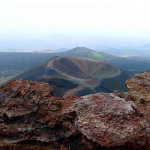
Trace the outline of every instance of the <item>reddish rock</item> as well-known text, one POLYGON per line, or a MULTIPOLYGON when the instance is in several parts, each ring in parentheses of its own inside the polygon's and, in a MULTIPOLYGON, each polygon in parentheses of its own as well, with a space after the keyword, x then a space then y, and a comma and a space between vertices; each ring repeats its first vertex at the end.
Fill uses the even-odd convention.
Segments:
MULTIPOLYGON (((150 125, 150 72, 142 72, 144 73, 134 75, 131 79, 126 81, 126 83, 125 83, 129 90, 129 96, 128 100, 131 100, 135 102, 138 108, 138 110, 149 123, 150 125)), ((148 139, 149 142, 147 143, 150 143, 150 136, 148 139)), ((149 128, 148 131, 150 131, 149 128)), ((149 147, 150 149, 150 144, 149 147)))
MULTIPOLYGON (((1 117, 0 120, 1 124, 0 125, 0 133, 4 136, 0 136, 0 145, 11 144, 20 142, 24 141, 28 141, 49 142, 56 141, 62 138, 67 138, 74 131, 74 127, 73 123, 75 118, 74 116, 74 112, 63 113, 63 109, 64 105, 67 109, 67 103, 59 102, 64 100, 62 99, 57 99, 52 96, 53 91, 51 87, 46 83, 31 82, 19 80, 15 80, 1 87, 0 92, 0 103, 1 101, 0 110, 1 117), (63 121, 68 119, 68 126, 63 127, 63 121)), ((71 104, 71 99, 68 103, 71 104)))
POLYGON ((150 104, 150 72, 142 72, 144 73, 134 75, 132 79, 131 77, 131 79, 126 81, 126 83, 125 83, 129 90, 129 94, 131 99, 137 104, 150 104))
POLYGON ((53 96, 53 90, 47 83, 37 82, 31 82, 20 80, 14 80, 4 85, 0 89, 0 149, 14 149, 31 150, 35 149, 52 150, 88 150, 99 149, 106 150, 111 149, 115 150, 124 149, 149 149, 149 121, 141 113, 139 107, 135 105, 133 101, 125 101, 125 99, 119 97, 114 94, 101 93, 84 96, 79 98, 75 97, 59 98, 53 96))
POLYGON ((81 98, 76 104, 74 109, 75 109, 78 115, 77 119, 75 123, 77 125, 78 131, 79 131, 85 136, 92 141, 97 143, 102 146, 109 147, 113 147, 122 145, 126 145, 126 144, 131 142, 135 144, 134 146, 139 144, 140 145, 144 145, 146 142, 146 136, 147 132, 146 128, 147 122, 139 115, 138 115, 135 104, 133 102, 129 101, 128 102, 114 95, 115 94, 97 93, 99 94, 94 94, 86 96, 81 97, 81 98))

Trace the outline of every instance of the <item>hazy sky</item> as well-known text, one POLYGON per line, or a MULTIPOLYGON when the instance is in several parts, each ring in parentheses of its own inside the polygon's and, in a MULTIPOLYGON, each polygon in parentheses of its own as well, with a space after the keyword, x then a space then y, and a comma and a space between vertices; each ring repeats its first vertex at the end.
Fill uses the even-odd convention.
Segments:
MULTIPOLYGON (((133 40, 133 43, 143 42, 147 43, 150 39, 150 0, 0 0, 0 40, 5 42, 0 42, 0 48, 4 47, 6 41, 15 41, 15 46, 10 44, 11 47, 17 47, 17 41, 23 40, 23 41, 27 40, 30 43, 27 48, 29 48, 32 44, 31 40, 36 40, 40 42, 40 38, 41 39, 46 42, 39 48, 47 48, 45 47, 41 47, 45 45, 44 44, 48 47, 56 48, 64 46, 73 46, 76 44, 85 44, 91 40, 91 45, 106 45, 107 37, 110 41, 110 45, 116 40, 120 39, 124 42, 126 47, 128 42, 128 37, 133 40), (47 45, 47 41, 51 43, 50 45, 47 45), (72 44, 67 44, 69 42, 72 44)), ((22 42, 21 46, 24 44, 22 42)))

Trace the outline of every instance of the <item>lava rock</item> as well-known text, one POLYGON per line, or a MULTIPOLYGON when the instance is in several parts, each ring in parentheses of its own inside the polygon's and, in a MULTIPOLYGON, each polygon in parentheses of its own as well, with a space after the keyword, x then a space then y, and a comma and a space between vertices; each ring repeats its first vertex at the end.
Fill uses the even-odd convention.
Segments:
MULTIPOLYGON (((53 90, 47 83, 41 82, 18 80, 13 80, 0 87, 0 149, 14 149, 31 150, 35 149, 50 150, 95 150, 93 149, 112 150, 140 149, 147 150, 150 148, 150 133, 148 112, 148 108, 146 112, 147 116, 146 118, 143 114, 143 110, 146 106, 139 107, 135 100, 121 98, 114 94, 102 93, 93 94, 81 97, 70 97, 62 98, 53 96, 53 90)), ((147 82, 149 77, 148 75, 143 75, 144 81, 137 82, 141 86, 139 83, 146 84, 145 89, 149 89, 147 82)), ((132 89, 135 89, 132 81, 131 85, 127 80, 127 85, 129 88, 129 98, 132 94, 132 89)), ((148 101, 148 91, 143 97, 139 87, 140 96, 148 101)))

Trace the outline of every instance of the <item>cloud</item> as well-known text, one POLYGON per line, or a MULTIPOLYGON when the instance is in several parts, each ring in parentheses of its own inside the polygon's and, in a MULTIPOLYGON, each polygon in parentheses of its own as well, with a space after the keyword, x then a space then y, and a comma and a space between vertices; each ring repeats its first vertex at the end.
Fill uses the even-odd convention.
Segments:
POLYGON ((149 16, 150 12, 150 2, 147 0, 106 0, 77 0, 75 1, 67 0, 22 0, 1 0, 0 17, 0 22, 1 26, 5 27, 24 28, 45 28, 49 29, 54 28, 63 28, 82 29, 97 28, 95 29, 110 28, 135 29, 139 29, 141 28, 146 29, 150 29, 150 20, 149 16))

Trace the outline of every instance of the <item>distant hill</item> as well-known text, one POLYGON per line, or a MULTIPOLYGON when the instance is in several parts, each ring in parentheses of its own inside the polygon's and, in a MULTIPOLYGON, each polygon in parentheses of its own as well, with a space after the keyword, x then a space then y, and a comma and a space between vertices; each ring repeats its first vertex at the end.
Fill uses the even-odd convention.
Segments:
POLYGON ((66 52, 60 53, 61 56, 72 56, 81 57, 93 59, 98 60, 103 60, 111 58, 115 58, 117 57, 103 52, 97 52, 93 50, 89 49, 85 47, 77 47, 75 48, 70 50, 66 52))
POLYGON ((56 51, 57 53, 60 52, 68 51, 70 49, 63 48, 58 49, 56 51))
POLYGON ((88 58, 96 60, 101 60, 105 62, 109 63, 116 66, 117 67, 123 70, 131 72, 131 74, 132 74, 145 71, 150 71, 150 60, 141 58, 139 57, 119 57, 102 52, 97 52, 93 50, 83 47, 77 47, 75 48, 70 50, 66 52, 58 53, 57 52, 57 56, 63 57, 66 56, 74 56, 88 58))
POLYGON ((116 56, 121 57, 130 57, 134 56, 147 57, 147 55, 150 59, 150 45, 149 43, 144 45, 138 46, 129 47, 115 48, 111 48, 102 46, 102 49, 101 46, 98 48, 97 47, 97 51, 102 51, 116 56))
POLYGON ((33 53, 55 53, 55 50, 47 49, 39 51, 33 51, 33 53))
POLYGON ((118 90, 122 90, 126 91, 127 90, 125 86, 124 85, 125 80, 129 79, 129 75, 118 68, 114 66, 107 63, 101 61, 78 57, 55 57, 44 63, 14 78, 16 79, 20 79, 38 81, 42 81, 50 83, 50 84, 54 89, 54 95, 57 96, 78 96, 99 92, 111 92, 118 89, 118 90), (111 79, 113 79, 116 78, 115 83, 115 85, 111 86, 110 85, 111 79), (102 87, 101 85, 102 82, 102 87))
POLYGON ((12 78, 17 75, 26 71, 46 61, 47 61, 53 57, 57 56, 62 57, 71 57, 69 56, 76 57, 80 57, 92 59, 96 60, 100 60, 106 62, 115 66, 126 72, 128 72, 132 75, 136 73, 146 71, 150 71, 150 61, 149 59, 145 59, 138 57, 124 57, 126 58, 119 57, 102 52, 97 52, 93 50, 83 47, 77 47, 75 48, 64 52, 54 53, 34 53, 8 52, 0 52, 0 85, 6 81, 12 78))
POLYGON ((99 49, 96 51, 102 51, 106 53, 108 53, 112 55, 114 55, 120 57, 128 57, 135 56, 139 56, 141 51, 135 48, 125 47, 122 48, 118 49, 120 48, 116 49, 118 48, 113 48, 99 49))

